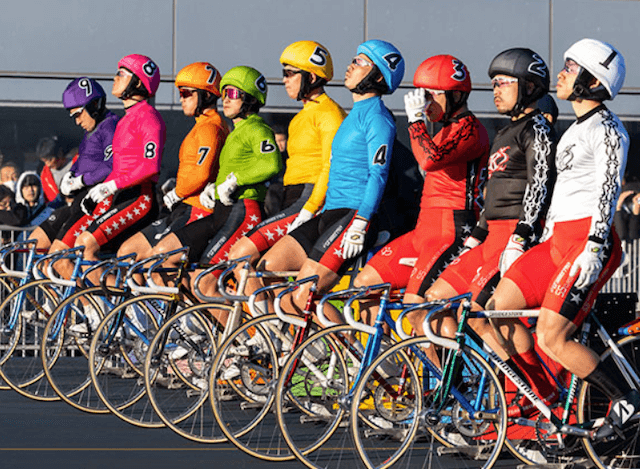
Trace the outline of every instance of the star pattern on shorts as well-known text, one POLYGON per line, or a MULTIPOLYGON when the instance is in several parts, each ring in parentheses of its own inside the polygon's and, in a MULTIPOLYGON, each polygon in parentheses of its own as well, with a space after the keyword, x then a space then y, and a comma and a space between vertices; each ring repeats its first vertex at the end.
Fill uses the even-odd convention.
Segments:
POLYGON ((571 297, 570 301, 574 303, 579 304, 583 301, 582 300, 581 294, 575 293, 571 293, 571 297))
POLYGON ((251 215, 250 218, 251 221, 255 223, 259 222, 259 217, 256 215, 251 215))
POLYGON ((285 232, 285 230, 284 229, 280 227, 276 227, 275 230, 278 236, 284 236, 285 232))
POLYGON ((275 240, 275 234, 269 230, 265 232, 266 237, 271 241, 275 240))

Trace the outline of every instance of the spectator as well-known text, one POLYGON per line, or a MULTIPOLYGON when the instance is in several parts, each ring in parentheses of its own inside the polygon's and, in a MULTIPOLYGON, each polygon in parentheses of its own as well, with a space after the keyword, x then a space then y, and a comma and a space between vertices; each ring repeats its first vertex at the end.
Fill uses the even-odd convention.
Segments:
POLYGON ((614 218, 614 223, 615 229, 621 240, 629 242, 634 240, 640 238, 640 181, 635 176, 624 181, 620 196, 617 202, 614 218))
POLYGON ((50 202, 54 200, 59 193, 59 186, 65 173, 69 171, 74 161, 65 154, 57 136, 42 138, 38 143, 36 149, 36 156, 43 162, 44 166, 40 175, 42 183, 44 195, 46 202, 50 202))
POLYGON ((15 188, 16 182, 19 176, 19 169, 17 165, 13 162, 8 162, 3 164, 0 168, 0 183, 8 187, 13 192, 15 192, 15 188))
POLYGON ((46 206, 42 191, 42 187, 40 179, 36 173, 32 171, 27 171, 20 176, 16 185, 17 190, 14 199, 0 193, 0 203, 4 203, 5 199, 9 199, 10 203, 10 209, 4 209, 0 214, 0 223, 12 226, 26 226, 31 224, 44 210, 46 206))

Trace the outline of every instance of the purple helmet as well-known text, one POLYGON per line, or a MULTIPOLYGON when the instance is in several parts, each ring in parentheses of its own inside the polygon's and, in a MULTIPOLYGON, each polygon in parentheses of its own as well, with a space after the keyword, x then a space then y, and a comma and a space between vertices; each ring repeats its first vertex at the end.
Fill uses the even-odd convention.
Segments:
POLYGON ((160 73, 159 68, 155 62, 148 57, 140 54, 131 54, 122 58, 118 63, 118 68, 122 67, 127 69, 136 75, 149 94, 150 97, 154 96, 160 84, 160 73))
POLYGON ((93 79, 86 77, 81 77, 71 81, 63 93, 62 98, 63 104, 65 108, 70 109, 81 107, 86 107, 90 102, 106 97, 106 93, 100 84, 93 79))

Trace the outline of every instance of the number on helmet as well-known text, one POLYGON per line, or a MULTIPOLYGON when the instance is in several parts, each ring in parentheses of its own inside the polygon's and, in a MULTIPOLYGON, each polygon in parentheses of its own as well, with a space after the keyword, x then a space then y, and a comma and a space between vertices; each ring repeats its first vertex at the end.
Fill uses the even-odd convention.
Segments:
POLYGON ((256 87, 262 92, 266 92, 267 86, 266 80, 264 76, 262 75, 261 74, 255 82, 256 87))
POLYGON ((465 80, 467 76, 467 72, 465 67, 463 63, 456 59, 453 59, 452 61, 455 72, 451 77, 453 79, 461 82, 465 80))
POLYGON ((147 76, 152 77, 157 69, 157 65, 152 61, 150 60, 144 64, 142 68, 144 72, 147 76))
POLYGON ((78 82, 78 86, 85 91, 86 98, 87 97, 89 97, 92 93, 92 86, 90 80, 86 79, 87 78, 83 78, 78 82))
POLYGON ((535 62, 530 63, 528 67, 528 71, 541 77, 545 78, 547 75, 547 68, 545 63, 543 59, 539 55, 534 53, 532 56, 535 62))
POLYGON ((328 51, 318 46, 315 49, 313 53, 308 60, 313 64, 319 66, 323 66, 326 64, 327 60, 328 51))
POLYGON ((383 58, 387 63, 389 67, 392 71, 395 71, 398 65, 402 60, 402 56, 400 54, 396 53, 391 53, 384 55, 383 58))
POLYGON ((217 73, 217 70, 213 67, 211 65, 207 64, 204 68, 210 72, 210 75, 208 79, 207 80, 207 84, 213 84, 217 73))

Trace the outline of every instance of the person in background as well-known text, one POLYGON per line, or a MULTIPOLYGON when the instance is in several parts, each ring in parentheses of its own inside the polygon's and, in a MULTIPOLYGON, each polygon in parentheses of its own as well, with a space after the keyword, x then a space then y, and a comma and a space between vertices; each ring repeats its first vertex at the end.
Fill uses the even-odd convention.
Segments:
POLYGON ((616 232, 622 241, 630 242, 636 239, 640 238, 640 181, 636 176, 623 179, 621 193, 616 205, 616 211, 614 217, 614 224, 616 232))
POLYGON ((554 127, 556 123, 558 118, 559 112, 558 106, 553 98, 550 94, 547 94, 538 100, 537 108, 538 107, 546 119, 553 125, 554 127))
POLYGON ((0 168, 0 183, 6 186, 14 192, 15 192, 15 188, 20 172, 18 166, 13 162, 5 162, 0 168))
POLYGON ((41 160, 44 165, 40 175, 42 183, 44 195, 46 202, 52 202, 60 193, 59 188, 65 174, 70 170, 73 163, 72 159, 66 157, 64 150, 57 136, 41 138, 36 147, 36 156, 41 160))

